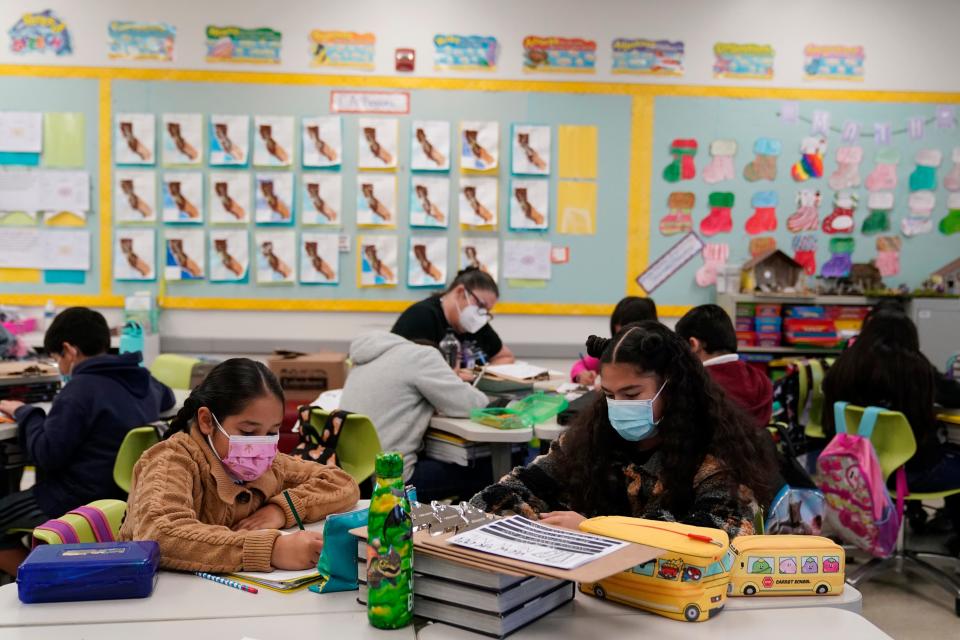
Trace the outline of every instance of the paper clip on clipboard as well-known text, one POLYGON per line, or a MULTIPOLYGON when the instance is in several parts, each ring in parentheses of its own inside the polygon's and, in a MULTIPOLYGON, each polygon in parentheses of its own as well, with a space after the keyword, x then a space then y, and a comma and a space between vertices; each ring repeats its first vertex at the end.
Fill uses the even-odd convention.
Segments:
POLYGON ((466 502, 462 502, 457 505, 448 505, 433 500, 430 504, 411 502, 411 517, 414 532, 425 531, 432 536, 437 536, 447 533, 460 533, 470 530, 498 519, 499 517, 482 511, 472 506, 466 502))

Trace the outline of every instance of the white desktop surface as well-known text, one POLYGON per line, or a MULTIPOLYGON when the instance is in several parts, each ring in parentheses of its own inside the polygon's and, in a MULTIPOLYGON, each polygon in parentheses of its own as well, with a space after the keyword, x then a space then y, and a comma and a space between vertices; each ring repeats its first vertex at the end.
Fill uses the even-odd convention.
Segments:
POLYGON ((198 638, 209 640, 227 639, 232 640, 295 640, 299 638, 326 638, 358 640, 415 640, 414 625, 396 631, 382 631, 369 625, 365 609, 357 605, 357 609, 350 613, 303 614, 184 620, 127 622, 100 624, 79 624, 25 627, 3 630, 2 637, 6 640, 56 640, 67 638, 98 640, 192 640, 198 638))

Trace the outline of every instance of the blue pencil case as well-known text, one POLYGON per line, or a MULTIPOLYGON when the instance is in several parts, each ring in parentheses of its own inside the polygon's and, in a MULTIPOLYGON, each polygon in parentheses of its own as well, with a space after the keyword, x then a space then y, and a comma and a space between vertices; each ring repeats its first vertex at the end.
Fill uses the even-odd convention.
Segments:
POLYGON ((19 599, 24 603, 57 602, 141 598, 149 596, 152 592, 156 581, 160 555, 158 543, 152 541, 119 542, 43 545, 36 547, 18 569, 17 581, 19 599))

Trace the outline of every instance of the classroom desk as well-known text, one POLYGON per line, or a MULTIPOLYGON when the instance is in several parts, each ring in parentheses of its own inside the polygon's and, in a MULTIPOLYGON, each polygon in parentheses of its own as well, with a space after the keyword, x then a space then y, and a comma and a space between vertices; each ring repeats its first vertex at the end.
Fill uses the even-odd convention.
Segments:
POLYGON ((395 631, 378 630, 369 625, 365 609, 359 609, 349 613, 305 614, 187 620, 129 622, 102 624, 78 624, 24 627, 3 630, 3 640, 52 640, 58 638, 78 638, 102 640, 170 640, 176 638, 191 640, 196 638, 240 640, 244 638, 259 640, 290 640, 296 638, 330 637, 363 640, 416 640, 414 625, 395 631))
POLYGON ((18 600, 16 583, 0 587, 0 637, 7 638, 5 627, 43 625, 89 624, 148 621, 193 620, 216 618, 242 618, 264 616, 283 616, 303 614, 356 613, 359 607, 356 591, 318 595, 306 589, 291 594, 283 594, 261 589, 258 594, 252 594, 218 584, 190 574, 161 571, 153 594, 148 599, 139 599, 61 603, 23 604, 18 600))
POLYGON ((466 418, 451 418, 443 416, 433 416, 429 427, 455 435, 469 442, 484 443, 490 445, 493 476, 494 483, 511 470, 511 457, 512 445, 518 443, 528 443, 534 436, 534 430, 530 428, 503 430, 476 423, 466 418))
MULTIPOLYGON (((687 623, 637 611, 616 615, 564 617, 551 614, 514 633, 510 638, 514 640, 554 640, 558 638, 604 638, 653 637, 664 640, 682 639, 713 640, 720 638, 774 638, 778 640, 852 640, 879 640, 891 638, 860 615, 836 608, 808 608, 804 609, 769 609, 748 611, 722 612, 714 619, 700 623, 687 623)), ((467 640, 485 637, 472 632, 442 624, 431 624, 421 629, 417 635, 418 640, 467 640)))

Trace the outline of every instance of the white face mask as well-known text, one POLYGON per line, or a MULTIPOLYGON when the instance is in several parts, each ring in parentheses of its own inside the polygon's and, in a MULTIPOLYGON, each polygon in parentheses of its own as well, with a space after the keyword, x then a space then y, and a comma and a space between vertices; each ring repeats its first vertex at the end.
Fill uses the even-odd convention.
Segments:
POLYGON ((482 314, 480 308, 475 305, 469 305, 459 311, 459 320, 464 332, 471 334, 478 333, 489 321, 489 316, 482 314))

